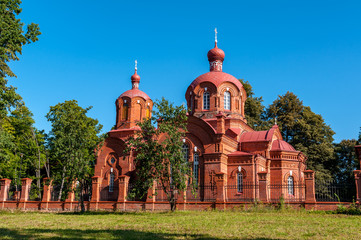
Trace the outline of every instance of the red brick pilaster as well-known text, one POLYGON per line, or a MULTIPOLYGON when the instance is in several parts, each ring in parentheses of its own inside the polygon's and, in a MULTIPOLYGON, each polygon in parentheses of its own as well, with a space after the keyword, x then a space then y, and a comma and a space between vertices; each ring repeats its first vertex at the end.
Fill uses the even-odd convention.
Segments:
POLYGON ((316 203, 315 192, 315 184, 314 171, 310 170, 306 170, 304 171, 305 181, 305 205, 306 209, 310 209, 314 207, 316 203))
POLYGON ((6 201, 8 198, 8 194, 11 181, 12 180, 8 179, 4 178, 6 179, 0 179, 0 188, 1 186, 0 195, 0 201, 6 201))
POLYGON ((268 193, 267 182, 267 172, 260 172, 258 173, 259 183, 259 200, 263 202, 263 203, 267 203, 269 199, 268 193))
POLYGON ((221 113, 220 113, 216 115, 217 121, 217 133, 219 133, 224 134, 225 132, 225 116, 221 113))
POLYGON ((226 177, 227 177, 225 173, 219 172, 221 173, 216 173, 216 186, 217 190, 216 201, 216 208, 224 209, 225 208, 226 194, 227 194, 226 191, 225 187, 226 183, 226 177))
POLYGON ((118 202, 125 202, 127 197, 127 193, 129 181, 130 177, 125 175, 121 175, 120 177, 119 175, 119 189, 118 198, 118 202))
POLYGON ((92 195, 91 202, 99 202, 100 198, 100 186, 102 179, 102 177, 97 176, 93 176, 95 177, 92 177, 92 195))
POLYGON ((154 204, 156 197, 156 191, 157 183, 155 180, 152 187, 148 189, 146 201, 146 204, 148 204, 146 208, 148 210, 152 210, 153 212, 154 208, 154 204))
POLYGON ((65 201, 68 202, 73 202, 75 199, 75 192, 74 192, 76 185, 74 181, 71 185, 71 188, 69 192, 68 193, 67 197, 65 201))
POLYGON ((356 202, 359 204, 361 204, 361 170, 355 170, 354 173, 355 180, 356 186, 356 202))
POLYGON ((24 201, 28 201, 29 197, 29 192, 31 185, 32 179, 28 178, 22 178, 21 181, 22 184, 21 189, 21 195, 20 200, 26 202, 24 201))

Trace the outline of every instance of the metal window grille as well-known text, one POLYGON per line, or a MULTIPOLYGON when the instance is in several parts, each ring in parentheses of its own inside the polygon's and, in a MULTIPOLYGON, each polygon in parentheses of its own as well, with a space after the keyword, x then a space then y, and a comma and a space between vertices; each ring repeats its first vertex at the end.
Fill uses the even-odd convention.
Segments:
POLYGON ((287 181, 288 187, 288 194, 293 195, 294 195, 294 184, 293 177, 291 176, 289 176, 287 181))
POLYGON ((210 106, 210 96, 209 92, 204 92, 203 97, 203 109, 205 110, 209 110, 210 106))
POLYGON ((113 192, 114 190, 114 176, 115 178, 114 173, 112 173, 110 174, 109 183, 109 192, 113 192))
POLYGON ((243 176, 241 172, 237 173, 237 191, 238 193, 242 193, 243 191, 243 176))
POLYGON ((189 160, 189 146, 187 144, 183 144, 182 149, 183 154, 184 158, 188 163, 189 160))
POLYGON ((195 183, 198 184, 199 172, 198 174, 199 168, 199 157, 198 153, 194 153, 193 171, 193 175, 195 183))

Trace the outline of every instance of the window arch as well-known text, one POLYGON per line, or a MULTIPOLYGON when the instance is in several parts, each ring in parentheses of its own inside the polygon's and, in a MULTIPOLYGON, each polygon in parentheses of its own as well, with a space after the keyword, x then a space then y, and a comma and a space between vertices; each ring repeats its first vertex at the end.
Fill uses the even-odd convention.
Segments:
POLYGON ((210 108, 210 93, 208 92, 204 92, 203 95, 203 109, 205 110, 209 110, 210 108))
POLYGON ((182 147, 182 150, 183 156, 187 163, 189 160, 189 147, 188 145, 184 143, 182 147))
POLYGON ((111 174, 110 172, 109 181, 109 192, 113 192, 114 190, 114 182, 115 176, 113 172, 111 174))
POLYGON ((288 192, 288 194, 293 195, 294 195, 294 180, 292 176, 289 176, 287 180, 288 192))
POLYGON ((231 95, 229 91, 225 91, 227 92, 224 92, 224 109, 227 110, 231 110, 231 95))
POLYGON ((196 185, 198 185, 199 175, 199 155, 198 153, 194 153, 193 169, 193 178, 196 185))
POLYGON ((238 193, 242 193, 243 191, 243 174, 240 172, 238 172, 237 175, 237 191, 238 193))
POLYGON ((122 120, 128 120, 128 104, 126 103, 123 104, 123 109, 122 120))

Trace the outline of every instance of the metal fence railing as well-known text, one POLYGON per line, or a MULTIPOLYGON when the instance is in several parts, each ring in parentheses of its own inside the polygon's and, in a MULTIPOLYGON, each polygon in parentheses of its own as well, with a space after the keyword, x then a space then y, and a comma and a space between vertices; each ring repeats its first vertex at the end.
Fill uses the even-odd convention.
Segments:
POLYGON ((305 200, 305 185, 303 184, 298 184, 288 185, 284 183, 273 183, 275 184, 270 184, 269 183, 268 188, 270 195, 270 201, 273 202, 278 202, 282 199, 286 202, 304 202, 305 200))
POLYGON ((353 184, 347 183, 338 183, 334 181, 316 181, 315 184, 315 193, 316 201, 323 202, 351 202, 356 199, 356 187, 354 182, 353 184))
POLYGON ((258 189, 258 185, 251 183, 243 183, 241 186, 237 185, 227 185, 225 186, 226 192, 226 201, 229 202, 236 202, 240 201, 245 202, 253 202, 256 198, 257 200, 258 189))

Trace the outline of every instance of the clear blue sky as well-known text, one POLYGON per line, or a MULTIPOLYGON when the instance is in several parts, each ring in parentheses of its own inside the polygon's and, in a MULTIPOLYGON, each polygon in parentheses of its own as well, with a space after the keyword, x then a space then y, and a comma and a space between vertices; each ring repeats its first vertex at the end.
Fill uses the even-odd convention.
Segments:
POLYGON ((49 107, 66 100, 77 99, 82 107, 93 106, 90 116, 97 118, 107 131, 115 124, 115 99, 123 92, 131 88, 130 77, 134 71, 134 59, 138 60, 139 74, 141 78, 140 89, 144 91, 154 100, 163 96, 179 105, 186 101, 184 95, 189 84, 198 76, 208 71, 207 51, 214 46, 214 27, 218 28, 218 46, 225 51, 224 71, 250 82, 257 96, 262 96, 266 106, 288 91, 293 92, 316 113, 320 114, 336 133, 335 141, 357 137, 361 126, 361 1, 325 1, 268 1, 136 1, 119 1, 115 0, 101 1, 90 0, 60 1, 31 0, 23 2, 20 18, 26 23, 34 22, 39 24, 42 34, 38 42, 25 46, 20 61, 11 65, 18 78, 10 81, 17 89, 34 115, 38 129, 50 130, 50 126, 45 117, 49 107))

